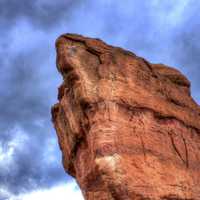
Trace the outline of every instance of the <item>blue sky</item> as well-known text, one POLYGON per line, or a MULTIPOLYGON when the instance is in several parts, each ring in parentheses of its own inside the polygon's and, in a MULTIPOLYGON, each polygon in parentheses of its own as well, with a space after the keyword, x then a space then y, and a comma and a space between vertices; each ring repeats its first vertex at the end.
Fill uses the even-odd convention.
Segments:
POLYGON ((192 94, 196 101, 200 103, 199 81, 200 77, 199 59, 200 51, 200 1, 190 0, 97 0, 59 0, 55 1, 43 0, 28 1, 24 0, 0 0, 0 28, 1 32, 0 43, 0 110, 0 200, 24 200, 49 199, 59 194, 59 200, 65 199, 82 200, 81 194, 73 179, 65 174, 61 164, 61 156, 55 132, 51 123, 50 108, 57 100, 57 88, 61 83, 61 77, 56 70, 55 61, 55 49, 54 44, 57 37, 66 32, 77 33, 92 37, 98 37, 110 44, 128 49, 154 63, 163 63, 175 67, 184 73, 192 83, 192 94))

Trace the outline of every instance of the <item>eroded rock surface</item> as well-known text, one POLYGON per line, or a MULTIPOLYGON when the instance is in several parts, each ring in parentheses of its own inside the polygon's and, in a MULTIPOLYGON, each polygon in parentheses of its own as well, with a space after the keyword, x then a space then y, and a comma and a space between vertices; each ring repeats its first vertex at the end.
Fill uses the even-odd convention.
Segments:
POLYGON ((85 199, 90 200, 200 200, 200 108, 190 96, 190 82, 177 70, 161 64, 152 64, 131 52, 105 44, 103 41, 72 34, 64 34, 56 40, 57 58, 57 67, 64 80, 60 87, 58 96, 59 102, 52 109, 52 118, 55 126, 63 156, 63 164, 66 172, 75 177, 82 190, 85 199))

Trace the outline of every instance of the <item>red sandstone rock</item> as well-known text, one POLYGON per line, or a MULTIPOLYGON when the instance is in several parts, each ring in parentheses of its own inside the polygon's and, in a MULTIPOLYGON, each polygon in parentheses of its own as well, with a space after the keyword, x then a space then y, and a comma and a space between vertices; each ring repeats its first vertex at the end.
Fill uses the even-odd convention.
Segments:
POLYGON ((63 83, 60 87, 58 96, 59 102, 52 109, 52 116, 63 155, 63 164, 66 171, 77 179, 85 199, 90 200, 200 200, 200 108, 190 96, 190 82, 177 70, 161 64, 152 64, 130 52, 117 47, 110 46, 98 39, 87 38, 79 35, 67 34, 59 37, 56 43, 57 53, 57 67, 64 79, 63 83))

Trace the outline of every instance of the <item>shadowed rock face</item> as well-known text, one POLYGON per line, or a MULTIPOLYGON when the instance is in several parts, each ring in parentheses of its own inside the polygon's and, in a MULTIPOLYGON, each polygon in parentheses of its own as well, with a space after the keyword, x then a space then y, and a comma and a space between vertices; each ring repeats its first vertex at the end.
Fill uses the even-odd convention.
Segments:
POLYGON ((152 64, 130 52, 117 47, 110 46, 98 39, 87 38, 79 35, 67 34, 58 38, 56 42, 57 56, 57 67, 63 78, 63 82, 59 89, 58 98, 59 102, 52 109, 52 118, 54 123, 63 157, 63 164, 66 171, 71 175, 75 177, 82 190, 85 199, 90 200, 185 200, 200 200, 200 108, 190 96, 190 82, 177 70, 161 64, 152 64))

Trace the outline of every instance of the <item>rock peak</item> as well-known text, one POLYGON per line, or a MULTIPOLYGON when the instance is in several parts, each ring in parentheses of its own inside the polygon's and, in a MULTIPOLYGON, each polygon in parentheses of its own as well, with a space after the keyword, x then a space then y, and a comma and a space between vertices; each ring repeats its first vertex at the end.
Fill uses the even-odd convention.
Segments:
POLYGON ((200 108, 190 96, 190 81, 176 69, 160 64, 153 64, 129 51, 109 45, 99 39, 90 38, 75 34, 64 34, 56 40, 57 60, 57 67, 63 78, 63 84, 59 87, 58 98, 59 102, 52 107, 52 117, 63 156, 63 164, 66 171, 76 178, 86 200, 121 200, 143 199, 156 200, 167 200, 178 199, 183 200, 200 199, 200 146, 200 108))

